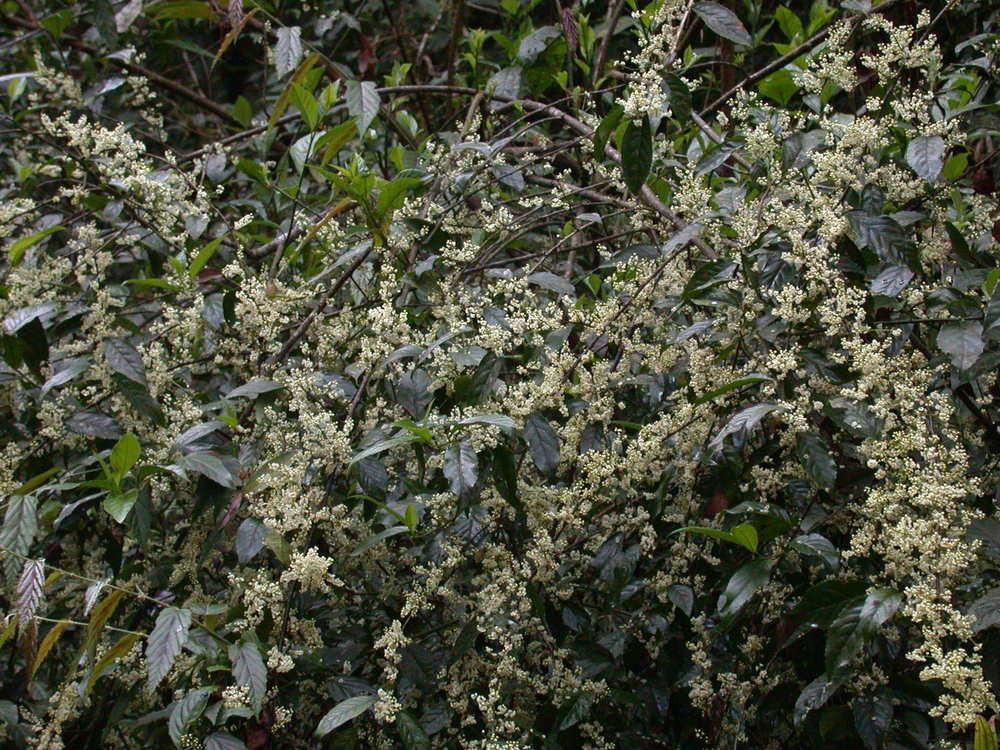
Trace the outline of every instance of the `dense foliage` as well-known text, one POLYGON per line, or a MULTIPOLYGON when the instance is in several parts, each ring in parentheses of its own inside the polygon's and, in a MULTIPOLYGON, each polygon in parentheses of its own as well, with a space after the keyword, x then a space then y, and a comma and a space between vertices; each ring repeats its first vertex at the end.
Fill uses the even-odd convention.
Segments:
POLYGON ((0 555, 2 562, 0 745, 12 748, 548 748, 908 748, 997 746, 991 723, 1000 687, 1000 519, 996 515, 1000 410, 1000 218, 996 199, 1000 20, 992 2, 669 0, 314 0, 1 0, 0 7, 0 555))

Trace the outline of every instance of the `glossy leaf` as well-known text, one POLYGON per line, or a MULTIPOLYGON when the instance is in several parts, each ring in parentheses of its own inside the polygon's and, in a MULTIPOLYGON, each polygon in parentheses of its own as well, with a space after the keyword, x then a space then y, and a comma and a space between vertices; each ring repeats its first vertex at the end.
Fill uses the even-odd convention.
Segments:
POLYGON ((652 136, 648 117, 643 117, 640 121, 630 120, 622 137, 621 154, 621 165, 623 177, 627 187, 634 194, 640 192, 650 172, 652 161, 652 136))

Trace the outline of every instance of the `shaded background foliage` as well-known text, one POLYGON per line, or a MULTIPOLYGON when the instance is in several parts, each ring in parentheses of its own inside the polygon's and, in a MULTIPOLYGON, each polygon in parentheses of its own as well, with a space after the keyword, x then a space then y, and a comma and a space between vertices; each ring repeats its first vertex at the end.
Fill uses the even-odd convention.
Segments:
POLYGON ((3 264, 0 279, 5 604, 0 720, 11 747, 465 747, 626 747, 924 747, 971 738, 967 721, 947 724, 931 710, 954 686, 920 678, 911 590, 873 555, 848 557, 865 493, 883 480, 863 449, 905 418, 843 395, 860 377, 817 316, 784 324, 777 296, 804 275, 784 234, 740 238, 741 204, 795 203, 771 181, 778 171, 801 193, 824 141, 809 124, 825 103, 847 116, 926 84, 920 70, 905 70, 888 86, 855 59, 887 44, 882 34, 858 22, 850 39, 859 85, 810 93, 791 72, 821 50, 835 22, 875 14, 906 26, 929 9, 943 61, 930 78, 938 121, 959 123, 960 137, 912 136, 906 117, 871 154, 875 165, 909 170, 927 185, 916 199, 894 204, 898 186, 879 182, 844 190, 836 272, 861 296, 864 322, 886 359, 928 366, 926 433, 968 456, 967 477, 940 534, 958 525, 982 546, 953 600, 972 616, 987 679, 997 685, 999 525, 995 517, 1000 296, 996 230, 996 9, 989 3, 690 3, 662 89, 670 113, 636 118, 622 109, 659 4, 521 1, 252 3, 182 0, 64 3, 2 3, 3 264), (808 420, 780 421, 813 378, 826 383, 808 420), (754 152, 750 125, 773 131, 777 150, 754 152), (798 352, 794 367, 758 370, 789 345, 798 352), (740 119, 738 89, 758 94, 763 106, 740 119), (602 454, 618 474, 602 478, 587 453, 602 454), (930 262, 920 256, 934 234, 945 237, 930 262), (588 377, 605 389, 581 397, 588 377))

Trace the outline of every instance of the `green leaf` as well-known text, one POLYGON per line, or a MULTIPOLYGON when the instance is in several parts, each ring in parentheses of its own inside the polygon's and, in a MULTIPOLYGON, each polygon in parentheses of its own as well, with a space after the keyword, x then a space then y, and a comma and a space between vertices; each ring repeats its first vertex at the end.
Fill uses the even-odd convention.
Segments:
POLYGON ((755 528, 749 524, 741 524, 728 531, 707 527, 693 526, 685 527, 672 531, 670 535, 682 533, 693 533, 717 539, 742 546, 751 552, 756 554, 758 543, 758 536, 755 528))
POLYGON ((820 489, 827 490, 832 490, 835 484, 837 473, 837 467, 827 445, 819 435, 812 433, 800 433, 797 438, 797 450, 800 461, 813 485, 820 489))
POLYGON ((131 511, 137 500, 138 496, 138 489, 132 489, 124 493, 110 495, 103 500, 102 507, 117 523, 123 523, 131 511))
POLYGON ((28 679, 31 680, 54 646, 65 629, 73 624, 65 619, 56 623, 52 626, 39 646, 36 654, 28 674, 28 679))
POLYGON ((214 19, 214 13, 208 3, 201 0, 164 0, 148 7, 146 12, 158 20, 167 19, 203 19, 207 20, 214 19))
MULTIPOLYGON (((88 658, 92 658, 102 631, 104 627, 117 608, 124 596, 124 591, 116 589, 94 607, 89 620, 85 634, 83 648, 84 653, 88 654, 88 658)), ((96 676, 92 675, 92 679, 96 679, 96 676)))
POLYGON ((137 461, 141 452, 141 446, 137 438, 131 433, 125 433, 118 441, 112 450, 110 457, 111 466, 116 470, 119 476, 121 476, 128 472, 137 461))
POLYGON ((345 94, 345 98, 349 113, 356 120, 358 133, 363 137, 372 122, 378 114, 381 100, 374 82, 352 80, 347 82, 345 94))
POLYGON ((347 698, 336 705, 322 717, 315 731, 315 736, 324 737, 338 727, 362 714, 374 705, 378 701, 377 696, 365 695, 347 698))
POLYGON ((297 82, 292 81, 291 84, 291 98, 311 131, 316 129, 319 120, 318 109, 318 103, 313 95, 297 82))
POLYGON ((238 686, 249 686, 253 709, 255 713, 260 711, 266 693, 267 683, 267 670, 258 645, 253 638, 245 636, 239 644, 230 644, 228 651, 234 678, 238 686))
POLYGON ((738 525, 730 530, 734 542, 746 548, 752 553, 756 553, 758 546, 758 535, 756 529, 752 525, 744 523, 738 525))
POLYGON ((21 238, 12 243, 8 250, 8 260, 10 268, 16 266, 21 260, 27 249, 36 244, 46 237, 65 228, 63 225, 56 225, 29 236, 21 238))
MULTIPOLYGON (((799 91, 799 86, 795 81, 790 70, 782 69, 772 73, 759 82, 757 87, 760 94, 769 98, 783 106, 787 106, 792 97, 799 91)), ((801 156, 802 152, 800 150, 797 161, 788 163, 789 166, 800 165, 801 156)))
POLYGON ((741 45, 750 46, 752 39, 739 18, 730 10, 715 2, 703 1, 694 3, 693 10, 710 29, 720 36, 741 45))
POLYGON ((422 185, 423 181, 414 177, 397 176, 391 181, 383 185, 379 192, 376 204, 376 214, 384 221, 388 220, 395 211, 403 205, 408 191, 412 188, 422 185))
POLYGON ((24 495, 31 492, 57 473, 62 469, 58 466, 54 466, 27 480, 13 491, 12 495, 24 495))
POLYGON ((213 690, 212 688, 199 688, 187 692, 184 697, 175 703, 168 720, 168 733, 176 748, 181 746, 182 737, 187 731, 188 727, 200 718, 206 708, 208 700, 213 690))
POLYGON ((932 183, 936 182, 944 166, 945 140, 940 136, 921 136, 910 141, 907 147, 905 157, 908 165, 922 178, 928 182, 932 183))
POLYGON ((92 668, 86 685, 85 694, 90 692, 97 680, 101 677, 103 672, 116 661, 131 651, 134 645, 140 638, 139 634, 130 633, 125 635, 107 650, 92 668))
POLYGON ((169 671, 187 639, 191 621, 191 612, 186 609, 167 607, 159 613, 153 630, 148 637, 145 653, 147 668, 147 690, 152 693, 169 671))
POLYGON ((605 157, 605 148, 611 135, 617 128, 624 114, 624 107, 621 105, 615 105, 603 119, 595 130, 593 135, 594 155, 598 161, 604 161, 605 157))
POLYGON ((402 711, 397 716, 397 729, 400 735, 404 750, 430 750, 431 745, 429 737, 423 729, 417 722, 408 712, 402 711))
POLYGON ((959 323, 951 323, 943 325, 937 337, 937 344, 941 350, 950 355, 952 363, 958 370, 965 370, 973 366, 985 349, 985 345, 982 338, 983 330, 982 324, 976 321, 964 321, 959 323))
POLYGON ((704 394, 693 401, 693 405, 700 405, 708 402, 730 391, 742 388, 746 386, 761 382, 766 382, 774 380, 769 375, 753 373, 733 381, 719 388, 704 394))
POLYGON ((544 474, 550 474, 555 471, 558 466, 560 457, 560 439, 545 417, 536 412, 526 417, 523 434, 533 461, 538 470, 544 474))
POLYGON ((17 576, 21 566, 21 558, 16 555, 27 556, 38 529, 37 516, 37 499, 32 495, 14 495, 8 499, 3 525, 0 529, 0 546, 16 554, 5 554, 4 567, 7 578, 11 581, 17 576))
POLYGON ((650 172, 652 161, 652 136, 648 117, 644 116, 637 124, 634 120, 629 122, 622 137, 621 157, 623 178, 629 190, 634 194, 639 194, 650 172))
POLYGON ((478 458, 473 446, 466 441, 452 445, 445 450, 443 471, 444 475, 448 480, 451 491, 461 498, 468 495, 475 485, 478 478, 478 458))
POLYGON ((189 278, 195 278, 201 270, 212 257, 222 241, 224 237, 218 237, 205 245, 192 260, 188 269, 188 274, 189 278))
POLYGON ((784 6, 779 6, 775 9, 774 16, 785 36, 790 40, 803 35, 804 31, 802 23, 797 15, 784 6))
POLYGON ((977 716, 975 723, 974 741, 973 750, 998 750, 998 742, 996 733, 991 723, 981 716, 977 716))
POLYGON ((105 340, 104 350, 107 364, 116 372, 135 382, 146 385, 146 379, 144 363, 138 351, 124 339, 111 337, 105 340))

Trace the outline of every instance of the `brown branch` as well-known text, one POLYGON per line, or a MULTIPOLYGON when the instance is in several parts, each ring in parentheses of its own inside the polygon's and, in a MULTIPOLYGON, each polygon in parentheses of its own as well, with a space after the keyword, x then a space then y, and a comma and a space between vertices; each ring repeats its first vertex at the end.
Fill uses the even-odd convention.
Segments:
MULTIPOLYGON (((243 127, 243 123, 225 108, 199 93, 168 77, 136 63, 118 58, 110 57, 103 57, 107 61, 144 77, 190 101, 203 109, 213 113, 229 124, 243 127)), ((66 43, 75 48, 90 55, 96 59, 102 59, 102 54, 98 49, 79 40, 69 37, 64 37, 66 43)), ((41 29, 37 24, 13 16, 5 15, 4 19, 16 26, 34 30, 41 29)))
POLYGON ((609 9, 606 18, 607 29, 601 40, 594 63, 592 78, 592 82, 596 85, 606 60, 608 49, 618 23, 624 4, 624 0, 615 0, 615 3, 609 9))

